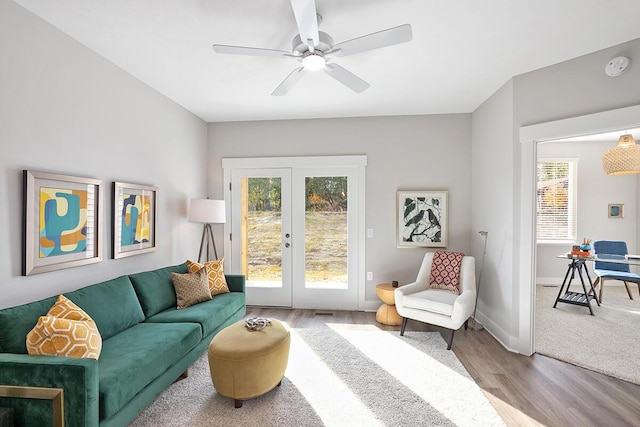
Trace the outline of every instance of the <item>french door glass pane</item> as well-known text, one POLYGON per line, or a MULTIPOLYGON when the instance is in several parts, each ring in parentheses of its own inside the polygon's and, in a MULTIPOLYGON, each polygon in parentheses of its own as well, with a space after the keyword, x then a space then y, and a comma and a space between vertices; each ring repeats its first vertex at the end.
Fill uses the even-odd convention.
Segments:
POLYGON ((242 178, 243 197, 242 254, 242 269, 247 281, 247 286, 276 287, 282 287, 282 226, 281 203, 281 177, 269 177, 265 178, 242 178))
POLYGON ((306 177, 305 184, 305 288, 348 289, 348 277, 347 264, 348 260, 347 197, 347 177, 342 175, 337 177, 306 177))

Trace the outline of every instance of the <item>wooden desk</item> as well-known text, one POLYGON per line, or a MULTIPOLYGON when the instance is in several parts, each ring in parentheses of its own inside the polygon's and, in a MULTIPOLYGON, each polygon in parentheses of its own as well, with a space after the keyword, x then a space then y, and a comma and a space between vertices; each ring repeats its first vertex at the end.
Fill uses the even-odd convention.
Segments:
POLYGON ((391 283, 376 284, 376 291, 379 298, 383 303, 376 312, 376 321, 382 324, 396 326, 401 325, 402 321, 402 317, 397 312, 395 307, 394 288, 391 283))

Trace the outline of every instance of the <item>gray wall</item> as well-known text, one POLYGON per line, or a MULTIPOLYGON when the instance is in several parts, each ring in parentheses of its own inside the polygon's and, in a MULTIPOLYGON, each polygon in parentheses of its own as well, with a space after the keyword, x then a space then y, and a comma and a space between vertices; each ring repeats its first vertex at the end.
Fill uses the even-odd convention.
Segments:
MULTIPOLYGON (((637 204, 638 180, 637 175, 608 176, 603 170, 601 164, 602 153, 616 144, 611 142, 553 142, 538 144, 538 157, 561 158, 578 158, 577 200, 578 204, 577 215, 577 231, 578 243, 584 238, 626 241, 630 253, 637 253, 637 228, 638 217, 636 208, 637 204), (624 203, 624 218, 609 218, 607 208, 610 203, 624 203)), ((536 284, 560 284, 566 271, 567 261, 556 257, 572 248, 566 244, 537 244, 536 284)), ((588 263, 588 268, 592 271, 593 264, 588 263)))
POLYGON ((469 114, 445 115, 279 121, 216 123, 209 124, 209 155, 210 173, 209 182, 213 196, 223 198, 222 189, 223 176, 221 165, 221 158, 247 157, 309 156, 367 154, 366 181, 366 228, 374 228, 374 237, 366 239, 366 271, 374 272, 374 281, 366 282, 365 300, 379 304, 375 291, 375 284, 393 280, 408 283, 414 280, 425 250, 421 248, 396 248, 395 222, 396 218, 396 190, 445 189, 449 191, 449 250, 470 251, 471 199, 470 191, 471 145, 471 118, 469 114))
POLYGON ((514 301, 516 293, 511 286, 504 286, 512 283, 514 258, 514 182, 513 177, 516 172, 513 162, 513 118, 513 83, 509 81, 473 113, 472 120, 472 214, 473 232, 469 237, 474 244, 472 252, 478 261, 477 272, 480 281, 478 297, 477 319, 504 343, 509 344, 510 338, 516 331, 511 329, 515 312, 514 301), (486 254, 483 256, 484 239, 476 232, 481 230, 487 231, 486 254), (484 267, 480 275, 484 256, 484 267))
POLYGON ((0 192, 0 231, 5 243, 0 246, 0 308, 39 299, 125 274, 185 261, 187 257, 196 255, 201 229, 198 225, 187 223, 186 216, 189 197, 206 197, 206 123, 12 2, 1 0, 0 5, 0 192), (106 257, 102 263, 25 277, 21 277, 22 203, 22 174, 23 168, 104 179, 106 194, 103 249, 106 257), (111 184, 114 180, 158 186, 158 251, 119 260, 111 260, 110 203, 111 184))

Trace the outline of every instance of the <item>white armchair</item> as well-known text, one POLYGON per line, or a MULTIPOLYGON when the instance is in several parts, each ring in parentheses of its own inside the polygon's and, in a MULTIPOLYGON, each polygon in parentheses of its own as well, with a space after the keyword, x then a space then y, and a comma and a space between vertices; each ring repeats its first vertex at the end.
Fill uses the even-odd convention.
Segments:
POLYGON ((476 296, 475 259, 471 256, 463 256, 460 273, 459 295, 445 290, 429 289, 429 283, 434 253, 427 253, 424 258, 415 282, 397 288, 394 293, 396 308, 399 314, 403 317, 400 335, 404 335, 407 320, 412 319, 450 329, 451 333, 447 342, 447 349, 451 350, 454 332, 464 324, 466 330, 468 318, 473 314, 476 296))

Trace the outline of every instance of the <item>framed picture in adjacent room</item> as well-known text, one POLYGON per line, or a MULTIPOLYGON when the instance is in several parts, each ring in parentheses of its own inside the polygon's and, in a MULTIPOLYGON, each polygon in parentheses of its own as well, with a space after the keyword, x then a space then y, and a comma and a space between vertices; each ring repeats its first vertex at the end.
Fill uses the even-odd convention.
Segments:
POLYGON ((397 191, 397 247, 446 247, 447 243, 448 215, 447 207, 448 191, 397 191))
POLYGON ((23 170, 24 188, 23 212, 24 234, 23 275, 30 275, 94 263, 102 261, 102 181, 96 179, 51 173, 23 170))
POLYGON ((609 204, 608 207, 608 217, 611 218, 623 218, 623 204, 609 204))
POLYGON ((113 182, 113 215, 112 219, 113 253, 114 259, 151 252, 157 250, 156 235, 157 205, 157 197, 158 189, 153 186, 120 182, 113 182))

